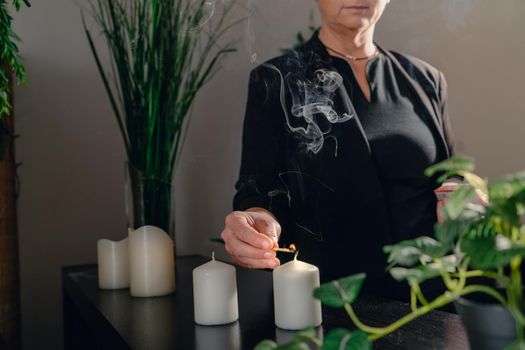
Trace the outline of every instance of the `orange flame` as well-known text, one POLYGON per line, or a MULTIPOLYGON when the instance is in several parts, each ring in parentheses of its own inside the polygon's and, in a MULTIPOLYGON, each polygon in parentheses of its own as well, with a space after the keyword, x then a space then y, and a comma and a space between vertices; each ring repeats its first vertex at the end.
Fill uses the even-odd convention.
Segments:
POLYGON ((273 250, 278 252, 293 253, 297 251, 295 244, 290 244, 288 248, 282 247, 284 248, 278 248, 280 247, 274 248, 273 249, 273 250))

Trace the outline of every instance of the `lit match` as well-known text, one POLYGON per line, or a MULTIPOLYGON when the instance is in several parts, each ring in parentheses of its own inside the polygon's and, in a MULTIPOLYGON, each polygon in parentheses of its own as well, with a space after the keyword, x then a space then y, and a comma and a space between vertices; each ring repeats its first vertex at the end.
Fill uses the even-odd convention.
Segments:
POLYGON ((294 244, 290 244, 288 248, 273 248, 273 251, 280 252, 291 253, 295 253, 296 251, 297 250, 295 245, 294 244))

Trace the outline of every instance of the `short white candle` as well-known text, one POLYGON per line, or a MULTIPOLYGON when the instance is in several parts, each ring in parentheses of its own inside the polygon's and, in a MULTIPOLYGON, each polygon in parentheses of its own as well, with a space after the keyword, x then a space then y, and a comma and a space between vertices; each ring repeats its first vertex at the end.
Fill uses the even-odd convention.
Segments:
POLYGON ((274 307, 275 315, 275 323, 277 327, 289 330, 297 330, 309 327, 318 327, 322 322, 321 302, 313 297, 313 290, 320 286, 319 270, 316 266, 297 260, 297 253, 293 260, 273 270, 274 307))
POLYGON ((129 268, 128 245, 128 237, 120 241, 113 241, 106 239, 100 239, 97 243, 97 251, 98 273, 99 287, 102 289, 120 289, 129 287, 129 268))
POLYGON ((129 233, 129 255, 130 277, 130 294, 135 297, 147 297, 167 295, 175 291, 175 277, 174 246, 173 241, 166 232, 161 229, 154 226, 143 226, 129 233))
POLYGON ((193 270, 193 283, 194 311, 195 323, 202 325, 219 325, 233 322, 238 319, 238 304, 236 274, 235 268, 228 264, 216 261, 213 253, 212 260, 198 267, 193 270))

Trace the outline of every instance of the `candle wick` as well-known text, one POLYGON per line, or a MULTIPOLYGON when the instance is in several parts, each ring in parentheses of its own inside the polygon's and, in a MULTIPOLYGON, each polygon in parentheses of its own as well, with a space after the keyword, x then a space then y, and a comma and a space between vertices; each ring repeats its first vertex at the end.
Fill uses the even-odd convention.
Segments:
POLYGON ((212 260, 215 261, 215 253, 213 250, 212 255, 212 260))
POLYGON ((297 257, 299 253, 299 251, 296 251, 294 255, 294 259, 296 262, 297 258, 297 257))

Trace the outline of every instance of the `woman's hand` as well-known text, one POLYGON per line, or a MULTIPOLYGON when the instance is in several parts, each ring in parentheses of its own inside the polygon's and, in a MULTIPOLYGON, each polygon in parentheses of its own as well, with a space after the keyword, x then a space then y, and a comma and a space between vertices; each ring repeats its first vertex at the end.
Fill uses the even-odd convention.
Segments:
MULTIPOLYGON (((441 213, 442 209, 446 204, 447 199, 453 191, 457 189, 457 187, 462 183, 454 181, 446 181, 437 189, 435 191, 438 200, 437 202, 437 206, 436 210, 438 223, 443 223, 444 219, 441 213)), ((485 206, 488 205, 488 199, 486 195, 478 189, 476 189, 476 195, 472 202, 476 204, 485 206)))
POLYGON ((278 247, 278 243, 281 231, 281 227, 275 218, 268 210, 261 208, 251 208, 245 211, 235 211, 226 216, 225 223, 225 227, 221 234, 222 239, 225 241, 225 246, 226 250, 236 264, 249 268, 274 268, 280 265, 280 261, 276 257, 276 253, 271 249, 278 247))

